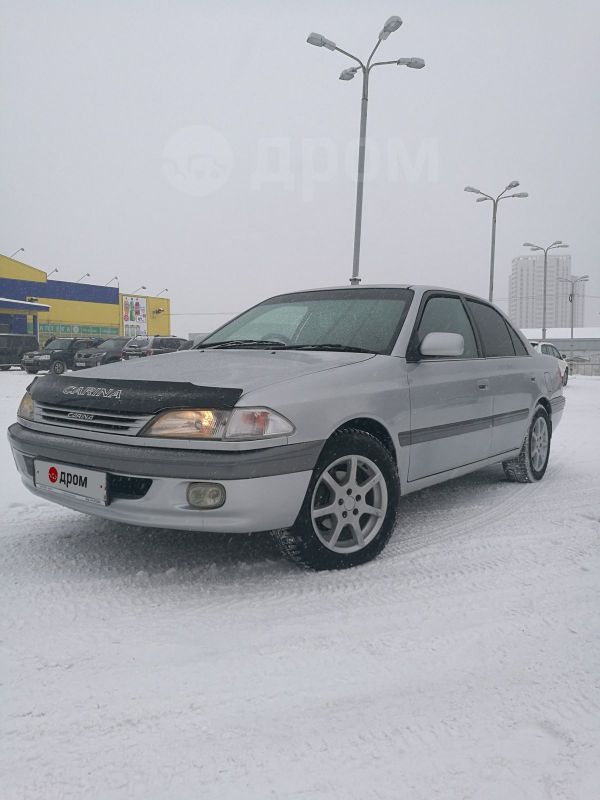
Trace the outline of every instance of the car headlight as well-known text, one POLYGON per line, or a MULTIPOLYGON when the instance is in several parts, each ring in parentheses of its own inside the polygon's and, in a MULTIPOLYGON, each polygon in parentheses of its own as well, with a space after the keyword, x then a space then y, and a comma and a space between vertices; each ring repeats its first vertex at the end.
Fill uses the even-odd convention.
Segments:
POLYGON ((251 440, 292 434, 294 430, 293 425, 283 416, 269 409, 261 408, 239 408, 232 411, 212 409, 182 409, 164 412, 148 425, 143 434, 148 436, 219 440, 251 440))
POLYGON ((34 415, 34 402, 29 392, 26 392, 23 397, 18 408, 17 412, 17 416, 22 419, 33 421, 34 415))

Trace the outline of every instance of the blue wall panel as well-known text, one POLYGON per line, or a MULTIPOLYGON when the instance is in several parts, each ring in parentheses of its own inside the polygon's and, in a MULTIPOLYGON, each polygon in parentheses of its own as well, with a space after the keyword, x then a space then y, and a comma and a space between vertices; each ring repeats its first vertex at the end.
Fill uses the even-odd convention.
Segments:
POLYGON ((0 297, 23 300, 29 296, 85 302, 91 302, 113 304, 119 304, 119 289, 115 287, 110 287, 50 280, 46 282, 24 281, 5 278, 0 278, 0 297))

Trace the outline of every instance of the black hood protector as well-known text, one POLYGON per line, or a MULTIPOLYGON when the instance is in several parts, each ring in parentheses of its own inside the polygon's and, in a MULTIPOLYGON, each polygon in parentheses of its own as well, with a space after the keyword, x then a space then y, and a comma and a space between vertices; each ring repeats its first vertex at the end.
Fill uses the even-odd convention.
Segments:
POLYGON ((87 409, 99 411, 113 411, 136 414, 153 414, 169 408, 207 408, 232 409, 242 394, 243 389, 231 388, 205 387, 186 382, 179 383, 159 381, 116 380, 80 378, 69 375, 49 375, 35 379, 28 389, 34 401, 67 408, 87 409))

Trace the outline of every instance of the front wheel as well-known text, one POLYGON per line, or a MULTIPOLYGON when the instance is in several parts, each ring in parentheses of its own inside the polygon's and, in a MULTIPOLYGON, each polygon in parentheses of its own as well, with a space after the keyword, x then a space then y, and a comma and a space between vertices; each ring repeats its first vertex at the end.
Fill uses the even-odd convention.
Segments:
POLYGON ((376 557, 386 545, 394 529, 400 492, 397 468, 392 454, 377 438, 365 432, 353 429, 336 433, 326 445, 314 470, 301 510, 291 529, 272 532, 284 555, 307 568, 317 570, 343 569, 364 563, 376 557))
POLYGON ((563 386, 566 386, 568 382, 569 375, 569 371, 566 367, 562 382, 563 386))
POLYGON ((60 360, 56 360, 52 365, 52 372, 58 375, 63 374, 66 370, 66 365, 64 361, 60 360))
POLYGON ((545 409, 540 406, 536 410, 525 438, 518 458, 503 463, 504 471, 507 478, 512 482, 531 483, 536 482, 542 479, 546 471, 550 453, 551 433, 551 425, 549 417, 545 409))

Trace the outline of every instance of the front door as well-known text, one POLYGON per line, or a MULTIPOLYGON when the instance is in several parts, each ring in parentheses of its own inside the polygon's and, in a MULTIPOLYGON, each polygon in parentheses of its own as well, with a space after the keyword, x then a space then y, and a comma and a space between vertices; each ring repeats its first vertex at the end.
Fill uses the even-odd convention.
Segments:
POLYGON ((460 296, 434 294, 429 296, 422 311, 413 340, 417 347, 429 332, 450 332, 462 335, 465 343, 462 357, 424 358, 407 365, 411 413, 409 472, 408 480, 413 481, 485 459, 489 456, 491 440, 492 396, 486 360, 481 357, 473 329, 460 296))

